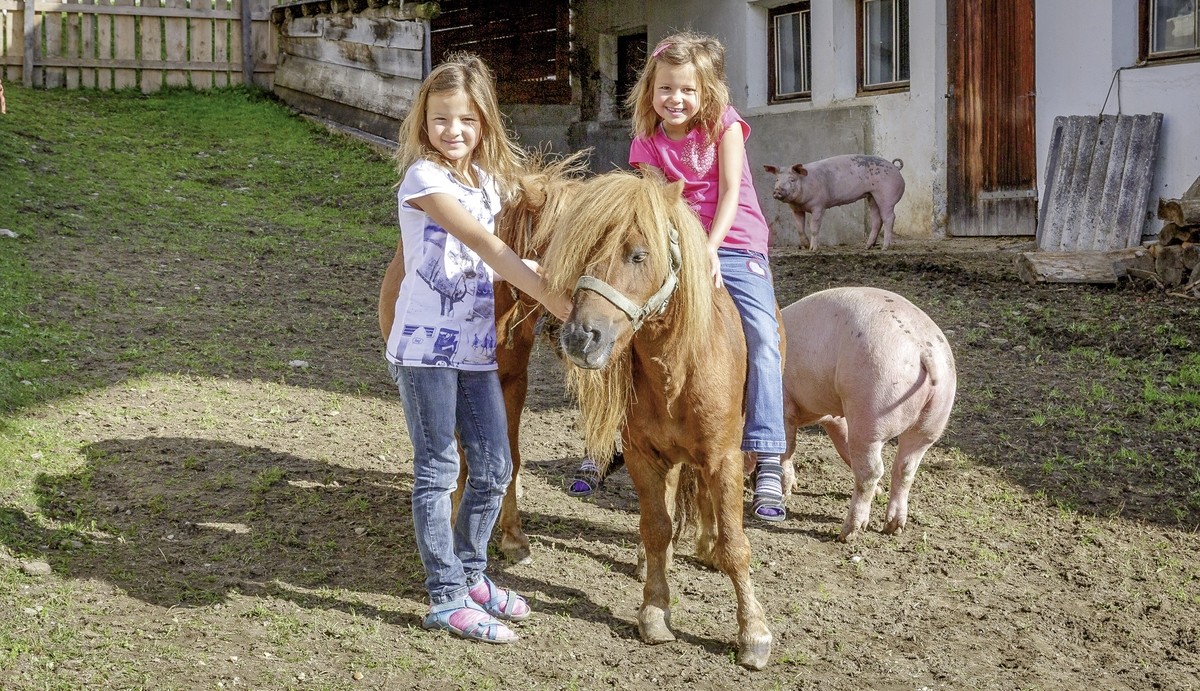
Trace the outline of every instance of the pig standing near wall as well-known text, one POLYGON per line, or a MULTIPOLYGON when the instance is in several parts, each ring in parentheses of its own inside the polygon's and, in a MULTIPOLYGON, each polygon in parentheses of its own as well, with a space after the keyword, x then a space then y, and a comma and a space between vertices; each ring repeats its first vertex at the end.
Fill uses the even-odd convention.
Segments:
POLYGON ((838 452, 854 473, 855 485, 839 541, 849 541, 867 527, 877 484, 884 472, 882 449, 887 440, 898 437, 884 533, 899 533, 907 522, 909 490, 924 453, 941 437, 950 414, 956 390, 956 368, 951 348, 941 330, 926 314, 900 295, 871 287, 841 287, 813 293, 781 310, 786 337, 784 380, 786 433, 790 445, 784 455, 784 491, 786 496, 796 484, 792 458, 797 428, 821 423, 838 452))
POLYGON ((789 204, 795 215, 800 237, 808 237, 810 250, 817 250, 822 216, 826 209, 851 203, 866 198, 869 206, 870 228, 865 247, 869 249, 873 247, 882 228, 884 236, 882 247, 885 251, 891 246, 895 216, 894 208, 904 194, 905 184, 900 172, 904 162, 897 159, 891 162, 877 156, 859 155, 842 155, 819 160, 808 164, 796 164, 785 170, 773 165, 765 165, 763 169, 777 177, 773 192, 774 198, 789 204), (806 212, 812 215, 811 230, 806 231, 806 212))

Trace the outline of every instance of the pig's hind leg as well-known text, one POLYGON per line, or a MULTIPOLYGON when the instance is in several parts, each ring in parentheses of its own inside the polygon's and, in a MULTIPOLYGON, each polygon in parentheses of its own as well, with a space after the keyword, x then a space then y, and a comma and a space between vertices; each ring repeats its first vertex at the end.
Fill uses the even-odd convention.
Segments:
POLYGON ((882 450, 884 444, 883 440, 874 440, 850 439, 848 446, 850 465, 854 475, 855 483, 844 525, 838 539, 842 542, 850 542, 869 525, 873 499, 877 490, 878 484, 884 473, 882 450))
MULTIPOLYGON (((876 243, 883 221, 880 211, 880 208, 873 196, 867 195, 868 208, 869 230, 865 245, 865 249, 871 249, 876 243)), ((890 243, 890 232, 885 237, 885 241, 884 250, 890 243)))
POLYGON ((900 534, 906 525, 908 514, 908 501, 910 492, 916 473, 925 453, 933 444, 935 440, 929 439, 920 429, 911 429, 899 435, 896 455, 892 467, 890 494, 886 514, 883 532, 887 534, 900 534))
POLYGON ((883 251, 889 249, 893 240, 893 231, 895 219, 895 207, 899 200, 898 196, 894 199, 885 194, 883 198, 877 200, 874 196, 868 198, 872 208, 872 213, 877 214, 879 220, 872 220, 872 226, 875 230, 870 239, 870 244, 874 243, 879 230, 882 228, 883 237, 882 244, 883 251))

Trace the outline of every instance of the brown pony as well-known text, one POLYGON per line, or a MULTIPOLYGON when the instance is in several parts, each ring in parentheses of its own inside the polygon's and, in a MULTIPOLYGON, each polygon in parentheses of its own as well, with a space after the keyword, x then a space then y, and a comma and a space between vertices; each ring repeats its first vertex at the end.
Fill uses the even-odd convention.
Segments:
POLYGON ((703 227, 681 197, 682 185, 615 171, 585 182, 554 230, 544 265, 552 289, 574 293, 574 312, 561 331, 560 344, 571 364, 567 377, 580 402, 586 445, 594 457, 606 457, 621 433, 627 468, 639 497, 641 536, 645 551, 646 576, 638 622, 642 638, 649 643, 671 642, 668 572, 673 534, 672 513, 684 464, 694 470, 700 485, 701 529, 696 556, 730 576, 736 593, 739 628, 738 663, 759 670, 768 662, 773 639, 749 576, 750 546, 743 529, 743 455, 741 449, 746 347, 738 313, 727 291, 712 287, 703 227))
MULTIPOLYGON (((513 464, 513 476, 505 495, 498 523, 501 533, 500 549, 509 558, 519 563, 529 563, 532 559, 529 541, 523 530, 517 504, 521 489, 519 435, 521 414, 525 403, 528 386, 528 365, 536 338, 535 325, 546 312, 539 303, 502 280, 494 284, 497 337, 497 362, 507 415, 510 448, 513 464)), ((515 198, 507 202, 497 221, 496 234, 522 258, 538 258, 546 248, 555 223, 565 204, 581 186, 590 149, 586 149, 565 157, 553 158, 537 153, 531 155, 518 182, 515 198)), ((403 247, 398 243, 395 255, 386 272, 381 287, 378 309, 379 326, 385 343, 393 325, 395 303, 404 274, 403 247)), ((458 489, 454 495, 453 505, 457 508, 465 477, 465 462, 461 467, 458 489)))

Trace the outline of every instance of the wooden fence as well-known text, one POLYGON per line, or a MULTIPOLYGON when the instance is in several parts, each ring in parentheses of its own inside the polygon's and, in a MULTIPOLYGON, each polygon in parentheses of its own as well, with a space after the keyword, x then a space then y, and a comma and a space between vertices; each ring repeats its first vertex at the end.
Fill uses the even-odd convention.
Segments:
POLYGON ((97 88, 102 90, 136 88, 149 94, 166 86, 202 89, 250 83, 270 90, 275 67, 276 32, 270 22, 270 9, 280 0, 77 0, 53 3, 47 0, 0 0, 0 73, 4 79, 44 88, 97 88))

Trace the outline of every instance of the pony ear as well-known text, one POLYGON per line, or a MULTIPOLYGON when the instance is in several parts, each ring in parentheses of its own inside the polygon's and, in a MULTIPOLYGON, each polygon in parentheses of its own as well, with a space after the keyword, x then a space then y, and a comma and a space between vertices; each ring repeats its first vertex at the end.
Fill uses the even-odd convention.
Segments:
POLYGON ((667 183, 665 175, 658 167, 647 165, 637 165, 637 170, 643 178, 655 180, 663 184, 667 183))
POLYGON ((768 164, 763 166, 764 170, 768 173, 773 174, 778 174, 779 170, 777 166, 768 164))
POLYGON ((534 176, 528 176, 520 181, 520 185, 525 201, 533 208, 537 209, 545 205, 546 201, 546 191, 543 185, 538 185, 534 176))
POLYGON ((666 195, 670 198, 673 199, 677 197, 682 197, 684 188, 684 183, 682 179, 666 185, 665 190, 666 195))
POLYGON ((808 171, 804 168, 803 164, 796 164, 792 166, 792 171, 798 175, 804 176, 808 176, 808 171))

